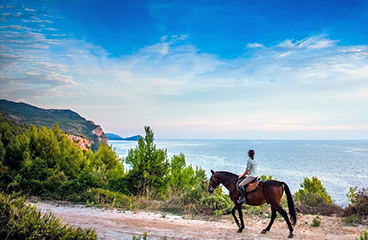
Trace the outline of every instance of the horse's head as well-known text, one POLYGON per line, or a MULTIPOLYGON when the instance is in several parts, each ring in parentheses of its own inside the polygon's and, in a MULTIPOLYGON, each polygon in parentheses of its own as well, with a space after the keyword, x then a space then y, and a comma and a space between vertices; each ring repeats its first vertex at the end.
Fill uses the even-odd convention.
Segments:
POLYGON ((215 175, 215 173, 212 169, 211 171, 212 175, 211 176, 209 184, 208 192, 210 193, 214 193, 213 192, 220 184, 216 178, 215 175))

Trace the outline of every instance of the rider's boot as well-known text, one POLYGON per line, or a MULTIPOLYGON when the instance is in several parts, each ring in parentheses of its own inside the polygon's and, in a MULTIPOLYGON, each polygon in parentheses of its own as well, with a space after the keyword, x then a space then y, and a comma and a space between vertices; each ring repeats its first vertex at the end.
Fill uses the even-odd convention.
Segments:
POLYGON ((246 190, 244 186, 239 186, 239 189, 241 193, 241 200, 240 198, 237 202, 241 204, 246 203, 246 190))

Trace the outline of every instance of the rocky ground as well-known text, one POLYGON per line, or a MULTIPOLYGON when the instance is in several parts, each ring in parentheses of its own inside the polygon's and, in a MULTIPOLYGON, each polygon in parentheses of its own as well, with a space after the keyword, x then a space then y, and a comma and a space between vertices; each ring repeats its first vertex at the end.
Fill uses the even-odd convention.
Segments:
MULTIPOLYGON (((113 240, 131 240, 134 234, 137 238, 147 231, 147 239, 243 239, 247 240, 270 239, 286 239, 288 235, 288 229, 286 223, 280 218, 276 219, 271 231, 266 234, 259 233, 267 226, 269 219, 262 219, 258 216, 249 216, 245 218, 246 228, 242 233, 236 233, 237 228, 234 222, 230 216, 225 216, 221 218, 207 219, 193 219, 189 217, 178 216, 165 213, 140 211, 136 212, 132 211, 122 211, 114 209, 110 210, 101 208, 89 207, 62 202, 55 202, 39 201, 34 203, 29 203, 36 205, 43 213, 52 212, 60 218, 65 223, 83 228, 94 228, 97 233, 98 239, 113 240)), ((294 239, 333 240, 354 240, 359 238, 361 231, 367 228, 368 226, 348 226, 341 222, 341 218, 320 216, 321 224, 319 227, 312 227, 311 223, 316 216, 308 215, 302 216, 298 215, 298 221, 294 231, 295 234, 294 239)))

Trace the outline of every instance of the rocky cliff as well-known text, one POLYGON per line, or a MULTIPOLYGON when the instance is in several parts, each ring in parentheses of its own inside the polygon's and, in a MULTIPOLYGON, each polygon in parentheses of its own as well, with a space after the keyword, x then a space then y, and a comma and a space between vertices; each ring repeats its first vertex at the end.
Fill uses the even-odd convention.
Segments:
POLYGON ((98 136, 98 141, 101 142, 106 142, 104 143, 108 144, 108 138, 101 127, 102 126, 97 125, 97 127, 91 132, 95 135, 98 136))

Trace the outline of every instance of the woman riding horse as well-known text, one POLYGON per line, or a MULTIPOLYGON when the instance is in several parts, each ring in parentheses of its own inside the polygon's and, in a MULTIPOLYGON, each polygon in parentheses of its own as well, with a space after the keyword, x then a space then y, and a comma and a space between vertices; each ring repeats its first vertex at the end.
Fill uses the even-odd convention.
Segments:
MULTIPOLYGON (((276 217, 276 213, 279 212, 285 220, 289 229, 289 239, 294 236, 292 226, 296 224, 296 214, 293 200, 288 185, 284 182, 273 180, 266 181, 261 181, 256 190, 247 194, 247 205, 258 206, 267 203, 271 205, 271 209, 272 213, 270 222, 266 228, 260 233, 264 234, 270 231, 272 225, 276 217), (280 204, 284 191, 287 197, 289 211, 291 223, 287 214, 281 206, 280 204)), ((208 192, 213 193, 215 188, 222 184, 229 190, 229 196, 235 205, 232 211, 234 219, 239 228, 237 232, 242 232, 244 225, 242 211, 242 203, 237 203, 241 193, 237 190, 236 184, 239 177, 235 174, 221 171, 217 172, 211 170, 212 175, 211 175, 208 192), (238 210, 240 220, 240 224, 235 215, 235 210, 238 210)))

